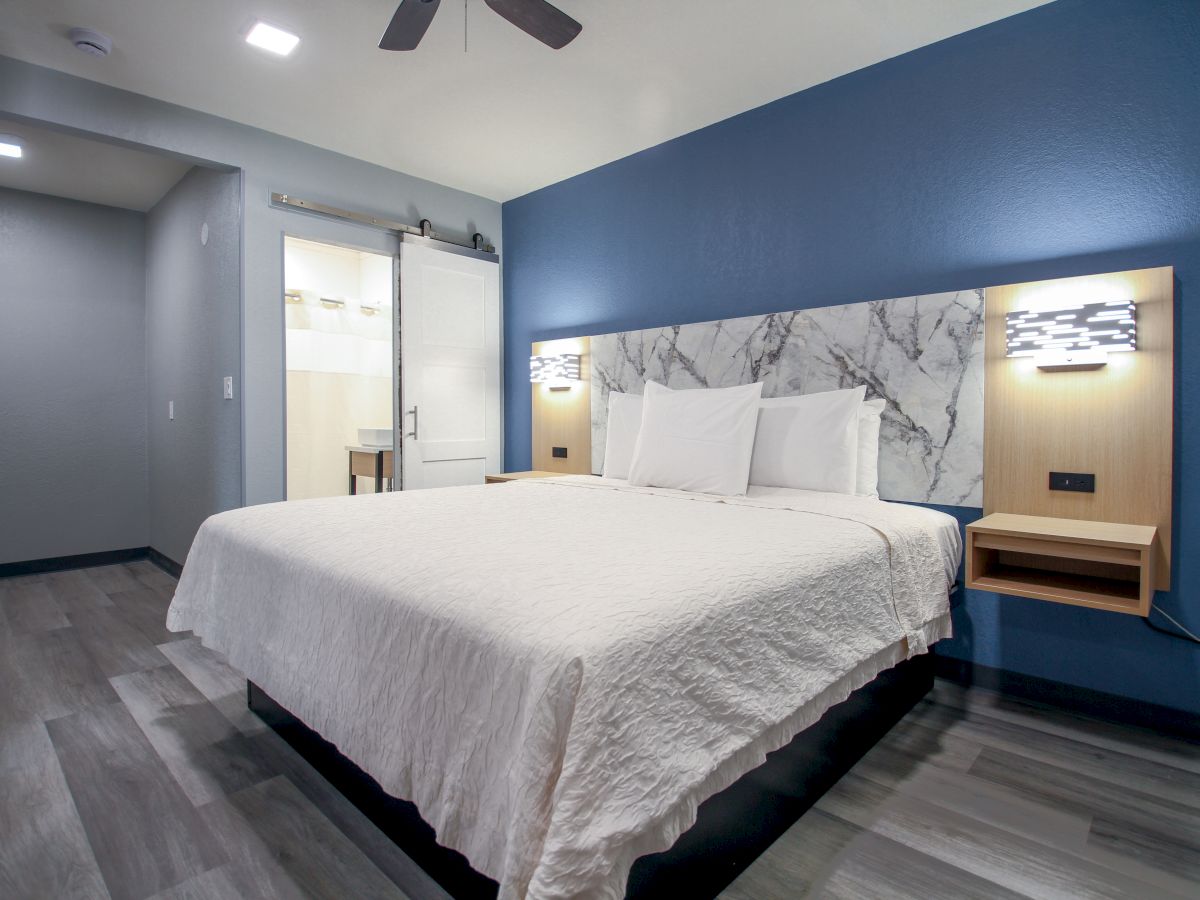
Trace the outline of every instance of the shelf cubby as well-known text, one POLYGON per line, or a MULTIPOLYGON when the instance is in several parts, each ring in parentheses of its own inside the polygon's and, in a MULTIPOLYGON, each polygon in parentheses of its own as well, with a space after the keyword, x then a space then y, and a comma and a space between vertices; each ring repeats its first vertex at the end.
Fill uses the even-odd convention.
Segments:
POLYGON ((994 513, 967 526, 967 588, 1144 616, 1149 614, 1154 591, 1154 555, 1157 529, 1153 526, 1134 525, 998 513, 994 513))

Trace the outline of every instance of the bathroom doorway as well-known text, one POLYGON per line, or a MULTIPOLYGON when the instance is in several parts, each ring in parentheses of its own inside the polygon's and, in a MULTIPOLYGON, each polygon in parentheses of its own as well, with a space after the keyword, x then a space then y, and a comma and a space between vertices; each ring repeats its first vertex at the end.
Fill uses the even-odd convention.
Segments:
POLYGON ((284 286, 286 393, 286 499, 293 500, 392 490, 399 469, 392 446, 396 391, 395 338, 396 261, 389 255, 288 236, 284 240, 285 281, 284 286))

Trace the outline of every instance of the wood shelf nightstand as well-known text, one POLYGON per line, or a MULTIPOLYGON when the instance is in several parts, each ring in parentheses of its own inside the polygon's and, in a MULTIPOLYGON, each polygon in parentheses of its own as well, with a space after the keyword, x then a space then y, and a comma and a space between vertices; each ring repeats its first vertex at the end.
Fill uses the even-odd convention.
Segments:
POLYGON ((502 473, 491 475, 485 475, 485 484, 497 484, 526 479, 560 477, 565 473, 536 470, 526 471, 502 473))
POLYGON ((999 513, 993 513, 967 526, 966 567, 968 588, 1145 616, 1149 614, 1154 592, 1156 527, 999 513))

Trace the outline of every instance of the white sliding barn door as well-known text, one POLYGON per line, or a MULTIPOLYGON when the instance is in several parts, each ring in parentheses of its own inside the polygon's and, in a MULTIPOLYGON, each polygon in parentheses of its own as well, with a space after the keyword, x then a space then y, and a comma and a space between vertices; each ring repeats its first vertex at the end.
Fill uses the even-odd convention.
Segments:
POLYGON ((402 488, 409 489, 483 483, 485 474, 502 471, 501 334, 498 263, 405 241, 400 248, 400 322, 401 416, 398 429, 402 434, 402 488))

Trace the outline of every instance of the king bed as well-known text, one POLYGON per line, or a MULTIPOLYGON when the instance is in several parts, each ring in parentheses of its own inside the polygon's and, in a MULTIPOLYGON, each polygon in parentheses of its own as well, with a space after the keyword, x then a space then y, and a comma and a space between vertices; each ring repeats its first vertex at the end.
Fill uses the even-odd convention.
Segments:
MULTIPOLYGON (((412 802, 445 848, 459 852, 507 898, 622 897, 655 878, 646 865, 692 843, 703 856, 754 831, 758 823, 705 813, 766 771, 764 759, 843 718, 857 737, 843 746, 830 738, 819 752, 826 773, 805 787, 774 786, 797 797, 843 772, 928 686, 928 669, 914 660, 950 631, 948 598, 962 551, 956 521, 934 510, 849 494, 750 486, 743 497, 633 485, 617 477, 575 476, 507 484, 271 504, 223 513, 207 520, 196 538, 167 619, 172 630, 190 629, 247 675, 260 705, 322 738, 384 795, 412 802), (854 701, 895 682, 897 689, 854 707, 854 701)), ((749 860, 744 856, 707 880, 710 895, 749 860)))

